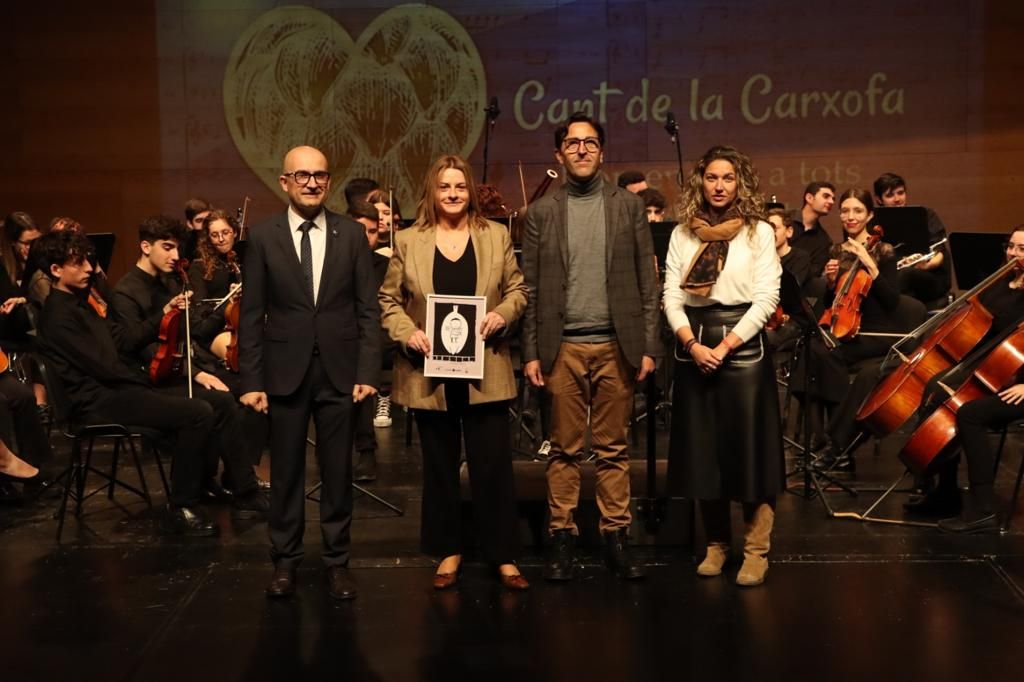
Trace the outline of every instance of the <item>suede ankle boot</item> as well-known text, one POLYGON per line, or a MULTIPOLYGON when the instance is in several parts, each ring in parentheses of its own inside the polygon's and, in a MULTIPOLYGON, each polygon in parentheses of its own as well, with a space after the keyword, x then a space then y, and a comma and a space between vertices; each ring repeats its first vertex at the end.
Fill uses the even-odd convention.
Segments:
POLYGON ((744 543, 744 561, 736 579, 736 584, 742 586, 755 586, 763 583, 768 569, 768 563, 767 556, 770 549, 771 532, 774 524, 774 509, 771 503, 744 503, 745 528, 744 543))
POLYGON ((697 574, 703 577, 712 577, 720 575, 724 566, 727 562, 730 554, 731 538, 730 504, 728 500, 700 500, 701 515, 707 541, 707 549, 706 556, 697 569, 697 574))

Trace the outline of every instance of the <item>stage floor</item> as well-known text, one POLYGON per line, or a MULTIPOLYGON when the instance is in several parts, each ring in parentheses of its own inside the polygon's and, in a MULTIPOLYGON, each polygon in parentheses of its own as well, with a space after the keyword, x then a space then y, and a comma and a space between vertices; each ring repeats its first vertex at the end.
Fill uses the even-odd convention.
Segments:
MULTIPOLYGON (((717 680, 961 680, 1003 677, 1024 660, 1024 505, 1018 505, 1016 527, 1004 535, 952 537, 933 529, 861 523, 828 518, 820 501, 787 494, 781 497, 768 580, 761 588, 744 589, 734 586, 735 566, 723 578, 697 578, 691 546, 646 546, 638 550, 649 566, 648 580, 625 585, 607 576, 596 549, 588 551, 580 580, 551 586, 541 579, 541 551, 530 546, 521 564, 534 588, 520 595, 502 591, 484 564, 468 563, 458 589, 440 594, 431 590, 432 563, 417 552, 420 501, 418 447, 405 448, 400 418, 392 428, 376 430, 381 443, 379 480, 369 488, 406 509, 401 518, 365 497, 357 496, 352 568, 361 590, 353 603, 334 603, 328 598, 319 561, 316 505, 307 507, 307 555, 295 599, 271 603, 262 594, 270 572, 264 523, 234 521, 226 507, 209 507, 222 526, 220 539, 186 540, 157 534, 156 514, 124 492, 116 495, 117 507, 100 495, 88 501, 82 519, 69 518, 60 547, 54 542, 53 499, 0 510, 0 678, 6 682, 68 678, 82 680, 481 680, 680 680, 701 677, 717 680)), ((894 453, 898 438, 874 455, 869 445, 860 451, 858 484, 875 487, 890 483, 901 471, 894 453)), ((997 489, 1007 497, 1020 461, 1020 441, 1012 440, 997 489)), ((862 511, 877 494, 863 492, 856 500, 836 491, 827 497, 837 509, 862 511)), ((878 510, 898 517, 905 495, 897 493, 878 510)), ((158 484, 154 467, 146 466, 151 485, 158 484)))

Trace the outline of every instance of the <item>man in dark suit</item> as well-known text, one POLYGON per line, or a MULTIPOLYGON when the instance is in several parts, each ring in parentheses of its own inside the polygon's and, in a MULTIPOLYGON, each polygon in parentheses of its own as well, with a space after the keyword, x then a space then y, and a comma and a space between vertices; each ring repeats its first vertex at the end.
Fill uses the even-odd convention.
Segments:
POLYGON ((288 210, 249 231, 239 336, 242 403, 258 411, 269 412, 272 486, 269 528, 275 572, 266 590, 268 597, 290 596, 295 590, 295 570, 303 556, 306 438, 310 415, 314 418, 321 475, 321 526, 329 593, 334 599, 354 599, 357 588, 348 573, 351 515, 351 452, 353 432, 352 405, 375 394, 380 370, 380 317, 371 259, 362 227, 350 219, 327 211, 323 206, 331 185, 327 158, 313 147, 299 146, 286 153, 279 182, 289 198, 288 210))
POLYGON ((629 557, 626 540, 631 519, 627 432, 632 409, 634 385, 653 372, 658 354, 659 290, 655 269, 652 240, 642 200, 630 192, 604 183, 599 171, 603 159, 604 133, 601 124, 578 112, 555 132, 555 155, 566 171, 567 185, 530 206, 525 225, 523 268, 530 295, 523 321, 523 371, 534 386, 545 387, 551 399, 551 450, 547 466, 552 551, 544 576, 550 580, 569 580, 574 570, 573 543, 578 532, 574 519, 580 488, 580 465, 590 409, 591 447, 596 455, 597 497, 608 567, 621 578, 642 578, 644 570, 629 557))

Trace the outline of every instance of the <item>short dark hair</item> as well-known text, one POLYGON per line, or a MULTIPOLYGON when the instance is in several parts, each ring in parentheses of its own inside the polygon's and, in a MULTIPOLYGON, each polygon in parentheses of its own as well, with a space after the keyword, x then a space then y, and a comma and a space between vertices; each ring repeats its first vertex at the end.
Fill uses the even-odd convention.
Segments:
POLYGON ((568 134, 569 126, 574 123, 588 123, 597 133, 599 143, 604 147, 605 139, 605 133, 602 125, 588 115, 580 111, 575 111, 566 122, 557 128, 554 133, 555 148, 560 149, 564 140, 568 134))
POLYGON ((649 188, 636 193, 644 202, 645 207, 654 207, 663 211, 666 208, 667 204, 666 200, 663 194, 657 190, 652 188, 649 188))
POLYGON ((629 170, 620 174, 618 178, 617 183, 620 188, 625 188, 629 185, 638 183, 645 182, 646 178, 643 172, 636 170, 629 170))
POLYGON ((191 222, 198 214, 212 209, 210 202, 202 198, 191 198, 185 202, 184 212, 186 221, 191 222))
POLYGON ((901 187, 906 188, 906 181, 900 176, 894 173, 888 172, 878 177, 873 183, 873 187, 875 196, 881 199, 886 192, 895 190, 901 187))
POLYGON ((139 241, 154 243, 160 240, 174 240, 180 245, 187 241, 188 230, 180 220, 166 215, 158 215, 147 218, 139 225, 138 230, 139 241))
POLYGON ((765 218, 767 219, 773 216, 777 216, 781 218, 785 228, 793 228, 795 223, 793 214, 780 207, 776 208, 772 208, 767 210, 765 218))
POLYGON ((816 196, 818 192, 825 188, 830 189, 834 194, 836 191, 835 185, 827 181, 813 181, 806 186, 803 197, 803 204, 807 204, 806 195, 809 194, 816 196))
POLYGON ((374 179, 358 177, 348 180, 343 190, 347 205, 351 206, 356 200, 361 200, 366 199, 367 195, 380 187, 379 183, 374 179))
POLYGON ((41 270, 51 279, 56 279, 51 270, 52 265, 63 266, 71 262, 79 262, 84 259, 93 257, 94 251, 91 241, 83 234, 72 231, 51 231, 33 242, 32 252, 36 267, 41 270))
POLYGON ((371 203, 363 199, 357 199, 349 203, 347 211, 347 215, 355 219, 364 218, 376 221, 380 219, 378 209, 371 203))

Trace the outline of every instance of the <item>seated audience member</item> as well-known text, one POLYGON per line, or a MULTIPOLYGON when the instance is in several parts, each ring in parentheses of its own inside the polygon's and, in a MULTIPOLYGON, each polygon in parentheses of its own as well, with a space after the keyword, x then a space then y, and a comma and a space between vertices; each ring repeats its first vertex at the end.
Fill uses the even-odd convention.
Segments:
POLYGON ((660 192, 652 188, 648 188, 637 193, 640 198, 644 201, 646 212, 648 222, 663 222, 667 220, 666 211, 667 204, 664 195, 660 192))
POLYGON ((835 188, 831 183, 814 181, 805 188, 802 208, 792 213, 794 235, 790 240, 790 244, 793 248, 805 251, 810 255, 811 276, 822 276, 826 262, 830 259, 830 254, 833 244, 832 240, 820 222, 821 218, 829 214, 835 204, 835 188))
POLYGON ((617 181, 618 186, 634 194, 638 193, 648 188, 644 173, 636 170, 628 170, 621 173, 617 181))
MULTIPOLYGON (((913 266, 900 269, 898 273, 901 292, 928 304, 944 297, 949 293, 951 286, 951 272, 949 252, 946 244, 936 248, 935 253, 932 257, 913 266)), ((876 198, 884 207, 900 207, 909 205, 905 179, 895 173, 885 173, 875 180, 873 187, 876 198)), ((936 244, 946 238, 947 234, 944 224, 934 210, 925 206, 930 244, 936 244)))

